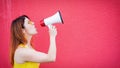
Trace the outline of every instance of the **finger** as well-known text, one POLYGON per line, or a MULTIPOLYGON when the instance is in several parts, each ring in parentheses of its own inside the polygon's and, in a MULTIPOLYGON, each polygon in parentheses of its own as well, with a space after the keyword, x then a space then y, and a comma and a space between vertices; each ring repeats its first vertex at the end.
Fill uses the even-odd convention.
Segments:
POLYGON ((54 27, 53 25, 53 29, 56 29, 55 25, 54 27))

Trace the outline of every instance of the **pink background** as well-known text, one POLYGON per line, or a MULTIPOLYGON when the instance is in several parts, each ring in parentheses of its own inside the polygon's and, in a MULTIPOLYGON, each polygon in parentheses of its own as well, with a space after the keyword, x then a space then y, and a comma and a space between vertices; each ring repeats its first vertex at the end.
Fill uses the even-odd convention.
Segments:
POLYGON ((17 17, 24 14, 28 15, 35 23, 36 26, 39 33, 38 34, 34 36, 34 45, 37 50, 47 53, 47 52, 49 45, 49 40, 48 29, 45 27, 41 27, 39 21, 42 19, 52 15, 58 11, 56 10, 60 10, 62 14, 64 21, 65 24, 56 24, 55 27, 56 25, 58 32, 57 39, 57 57, 56 62, 52 63, 45 63, 41 64, 40 68, 120 68, 120 0, 0 0, 0 41, 1 45, 0 50, 0 68, 11 68, 10 62, 9 59, 9 55, 10 29, 10 25, 12 20, 17 17))

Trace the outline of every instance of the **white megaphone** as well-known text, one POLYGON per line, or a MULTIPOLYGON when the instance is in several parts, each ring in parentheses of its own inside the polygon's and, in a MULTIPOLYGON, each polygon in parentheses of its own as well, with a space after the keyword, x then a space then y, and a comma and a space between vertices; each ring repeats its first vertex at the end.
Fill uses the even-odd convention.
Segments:
POLYGON ((40 25, 44 27, 45 26, 47 26, 50 27, 48 26, 56 23, 60 23, 63 24, 64 23, 61 15, 60 11, 56 11, 58 12, 53 15, 40 21, 41 24, 40 25))

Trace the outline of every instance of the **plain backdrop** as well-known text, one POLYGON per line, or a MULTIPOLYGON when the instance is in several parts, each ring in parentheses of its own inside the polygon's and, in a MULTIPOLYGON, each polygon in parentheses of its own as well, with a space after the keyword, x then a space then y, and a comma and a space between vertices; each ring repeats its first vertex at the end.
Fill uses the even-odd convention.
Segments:
POLYGON ((54 14, 59 10, 60 10, 64 21, 64 24, 53 24, 57 27, 58 33, 56 40, 57 44, 57 55, 56 62, 52 63, 41 63, 40 68, 120 68, 120 0, 0 0, 0 68, 11 68, 9 57, 9 53, 10 45, 9 47, 10 39, 10 29, 11 21, 17 17, 23 15, 28 15, 31 19, 31 20, 35 22, 35 25, 38 31, 38 35, 37 33, 33 38, 33 43, 36 50, 47 53, 49 46, 49 39, 48 28, 46 27, 41 27, 40 24, 40 20, 41 20, 54 14))

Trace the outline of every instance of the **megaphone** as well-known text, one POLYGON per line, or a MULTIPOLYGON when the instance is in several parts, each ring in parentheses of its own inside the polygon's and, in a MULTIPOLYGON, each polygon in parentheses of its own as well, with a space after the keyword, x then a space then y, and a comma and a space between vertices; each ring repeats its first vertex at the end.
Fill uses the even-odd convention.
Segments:
POLYGON ((44 27, 44 26, 48 26, 53 24, 58 23, 64 24, 60 11, 57 11, 55 14, 47 18, 41 20, 40 22, 41 24, 40 25, 44 27))

